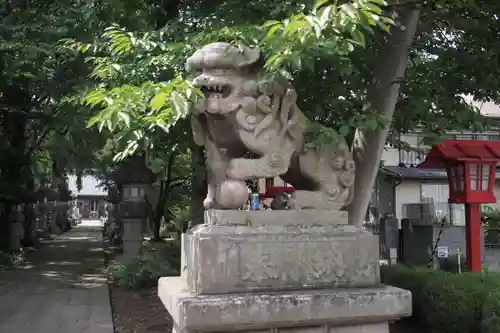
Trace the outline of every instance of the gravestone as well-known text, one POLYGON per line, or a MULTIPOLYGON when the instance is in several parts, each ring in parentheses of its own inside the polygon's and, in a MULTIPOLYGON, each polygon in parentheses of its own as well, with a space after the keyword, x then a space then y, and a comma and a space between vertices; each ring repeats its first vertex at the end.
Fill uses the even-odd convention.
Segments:
POLYGON ((400 244, 399 243, 399 222, 397 218, 393 217, 385 217, 380 219, 379 235, 380 237, 380 250, 381 258, 387 260, 389 264, 395 264, 397 263, 400 244))
POLYGON ((264 81, 258 62, 261 57, 259 49, 239 49, 224 43, 212 43, 196 52, 187 62, 187 70, 199 73, 192 83, 206 94, 194 108, 192 123, 195 142, 207 151, 208 187, 204 223, 184 233, 182 240, 181 276, 160 278, 158 288, 159 296, 174 322, 173 332, 223 332, 282 333, 315 332, 344 333, 388 333, 388 321, 411 315, 411 292, 380 284, 378 237, 360 227, 347 224, 347 212, 340 210, 352 201, 355 165, 345 140, 338 138, 329 145, 313 146, 309 144, 322 128, 307 119, 297 106, 295 90, 285 81, 264 81), (296 188, 288 210, 262 211, 237 210, 249 197, 244 180, 259 178, 272 178, 278 175, 296 188), (241 158, 250 151, 255 158, 241 158))

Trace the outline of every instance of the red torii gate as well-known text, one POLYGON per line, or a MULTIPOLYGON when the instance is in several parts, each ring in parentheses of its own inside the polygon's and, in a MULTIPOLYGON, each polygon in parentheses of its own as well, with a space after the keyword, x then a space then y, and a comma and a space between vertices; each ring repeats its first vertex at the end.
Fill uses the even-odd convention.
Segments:
POLYGON ((476 140, 446 140, 442 143, 434 145, 426 157, 424 162, 416 167, 421 168, 446 168, 449 186, 449 203, 465 204, 466 221, 466 254, 469 271, 482 272, 481 262, 480 215, 480 203, 496 203, 494 192, 496 169, 497 164, 500 160, 500 141, 476 140))

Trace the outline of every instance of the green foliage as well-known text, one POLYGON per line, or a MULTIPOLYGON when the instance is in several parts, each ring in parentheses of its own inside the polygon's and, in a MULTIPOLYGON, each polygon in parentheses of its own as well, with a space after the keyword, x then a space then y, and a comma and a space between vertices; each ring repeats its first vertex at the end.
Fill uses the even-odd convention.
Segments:
MULTIPOLYGON (((68 0, 25 2, 0 0, 0 49, 2 56, 0 60, 0 134, 3 157, 0 163, 0 197, 19 202, 41 184, 60 184, 66 173, 73 172, 80 177, 86 173, 98 174, 106 183, 113 159, 120 160, 139 149, 148 151, 149 162, 160 176, 167 167, 165 162, 172 151, 185 154, 191 141, 189 123, 185 120, 191 103, 200 93, 191 87, 184 71, 184 59, 203 44, 215 41, 225 41, 239 45, 258 45, 265 53, 265 68, 271 74, 281 74, 292 80, 299 97, 298 104, 308 118, 325 127, 307 137, 311 145, 335 142, 341 136, 351 136, 355 129, 391 125, 390 142, 396 142, 399 135, 421 128, 430 144, 439 141, 446 132, 459 129, 484 130, 489 124, 462 97, 473 93, 478 101, 500 102, 497 90, 500 74, 497 57, 500 52, 497 33, 499 3, 492 0, 483 1, 480 7, 473 1, 434 1, 417 3, 421 8, 421 18, 411 53, 409 66, 402 86, 394 119, 383 119, 362 107, 378 53, 390 29, 398 26, 398 18, 392 16, 395 5, 408 6, 416 3, 375 0, 278 2, 260 0, 243 2, 227 0, 201 1, 126 2, 114 0, 95 2, 68 0)), ((191 170, 184 170, 175 173, 189 176, 191 170)))
POLYGON ((497 287, 489 290, 488 301, 483 305, 482 314, 482 318, 479 333, 494 333, 499 332, 500 328, 500 287, 497 287))
POLYGON ((325 145, 330 145, 335 148, 341 151, 347 150, 348 148, 343 137, 336 131, 330 128, 324 126, 316 122, 311 122, 308 127, 304 135, 304 140, 305 148, 310 149, 318 149, 325 145))
POLYGON ((481 205, 481 217, 485 227, 484 234, 484 242, 486 246, 493 247, 498 247, 500 243, 500 210, 494 207, 487 205, 481 205))
POLYGON ((498 274, 472 273, 454 274, 438 270, 433 270, 421 268, 411 268, 399 265, 384 268, 383 277, 384 283, 407 289, 412 292, 413 308, 412 320, 432 332, 448 333, 485 333, 496 332, 500 331, 499 320, 500 312, 499 302, 500 280, 498 274))
POLYGON ((2 271, 9 270, 22 267, 26 264, 26 259, 23 253, 5 253, 0 251, 0 272, 2 271))
POLYGON ((500 210, 494 207, 487 205, 481 205, 481 214, 483 218, 487 218, 488 224, 489 226, 493 226, 497 227, 500 222, 500 210))
POLYGON ((190 203, 183 200, 184 201, 173 199, 168 206, 168 213, 166 214, 170 219, 165 221, 164 227, 161 231, 161 236, 163 239, 172 238, 176 241, 180 241, 180 236, 188 230, 191 222, 191 218, 190 203))
MULTIPOLYGON (((0 52, 0 73, 3 79, 0 85, 0 135, 3 158, 0 164, 0 195, 14 202, 24 201, 41 185, 48 185, 62 189, 66 173, 72 171, 81 175, 83 170, 100 167, 96 154, 103 146, 103 136, 93 129, 87 130, 84 125, 90 115, 89 109, 67 103, 66 95, 75 93, 82 87, 88 86, 88 75, 90 71, 82 56, 57 47, 61 39, 73 38, 88 42, 114 21, 135 30, 144 27, 146 11, 140 3, 126 5, 119 1, 109 0, 94 2, 70 0, 59 0, 50 2, 44 1, 29 3, 21 1, 0 1, 0 52), (130 20, 124 13, 133 10, 138 20, 130 20)), ((5 222, 0 221, 0 226, 6 226, 5 222)), ((0 234, 9 234, 4 229, 0 234)))
POLYGON ((266 35, 258 45, 263 47, 264 52, 269 55, 266 61, 265 68, 273 72, 283 72, 283 70, 301 70, 305 67, 313 71, 315 59, 322 55, 344 57, 348 55, 358 46, 366 47, 365 33, 374 33, 374 26, 386 31, 393 22, 391 18, 383 16, 381 7, 388 5, 384 0, 367 1, 359 0, 340 4, 336 1, 321 0, 316 2, 312 10, 293 15, 286 19, 279 21, 275 20, 267 21, 263 26, 268 29, 266 35))
MULTIPOLYGON (((69 99, 85 104, 93 110, 88 125, 112 132, 116 144, 117 159, 121 159, 138 149, 151 148, 155 136, 171 135, 180 120, 189 114, 189 102, 197 98, 199 92, 190 87, 184 74, 184 60, 197 48, 212 41, 225 41, 240 45, 258 45, 266 57, 265 69, 271 73, 279 73, 294 81, 300 97, 299 104, 309 118, 337 131, 341 136, 351 136, 355 129, 389 125, 390 119, 378 119, 376 114, 361 107, 371 78, 374 60, 386 32, 398 22, 393 21, 391 2, 381 0, 328 1, 271 4, 262 0, 249 3, 222 0, 212 4, 193 2, 172 4, 159 25, 153 21, 152 8, 141 11, 148 18, 140 29, 122 24, 107 26, 98 38, 91 40, 70 36, 61 43, 61 50, 84 57, 91 67, 90 82, 80 94, 69 99)), ((412 51, 408 73, 392 127, 391 141, 397 141, 398 134, 408 132, 422 124, 430 142, 437 142, 446 131, 455 128, 484 129, 485 123, 459 94, 470 92, 469 88, 462 91, 454 85, 453 89, 447 89, 452 82, 444 82, 441 76, 436 76, 436 67, 447 69, 451 67, 449 58, 440 56, 455 47, 433 32, 447 30, 461 43, 461 36, 443 23, 454 11, 448 6, 427 8, 424 4, 424 16, 440 17, 438 21, 426 21, 422 33, 416 37, 417 48, 412 51)), ((456 6, 472 6, 467 2, 456 6)))
MULTIPOLYGON (((132 153, 151 138, 151 133, 159 129, 169 133, 178 121, 189 114, 189 105, 202 93, 191 87, 184 77, 184 60, 197 48, 211 41, 226 41, 238 44, 258 45, 267 56, 265 68, 272 73, 283 73, 289 78, 294 71, 303 70, 302 63, 311 63, 322 54, 330 56, 348 55, 356 46, 364 46, 364 32, 373 32, 372 27, 386 27, 393 21, 380 15, 382 6, 387 4, 381 0, 371 1, 362 0, 343 4, 320 0, 308 14, 296 13, 286 19, 269 21, 263 25, 250 23, 243 27, 238 23, 221 26, 219 16, 194 28, 189 20, 173 20, 159 32, 132 32, 117 26, 108 27, 98 40, 90 43, 83 43, 73 39, 67 39, 61 44, 61 48, 85 55, 88 62, 94 66, 91 76, 98 83, 76 100, 97 110, 87 125, 98 127, 99 131, 106 129, 119 134, 117 139, 122 142, 125 152, 120 158, 132 153), (178 32, 192 30, 184 33, 181 39, 178 32)), ((306 66, 311 71, 313 66, 306 66)))
POLYGON ((461 272, 466 272, 467 270, 467 265, 465 256, 462 255, 460 258, 460 263, 458 263, 458 259, 457 255, 451 255, 447 258, 441 259, 439 259, 439 268, 447 272, 453 273, 457 273, 459 272, 458 267, 459 264, 460 266, 461 272))
POLYGON ((154 240, 158 240, 162 239, 162 228, 168 228, 170 233, 175 234, 176 238, 187 229, 187 224, 183 220, 186 216, 186 212, 191 203, 190 195, 192 186, 190 172, 191 174, 190 157, 186 152, 183 152, 174 145, 170 153, 163 155, 157 154, 165 150, 156 149, 151 164, 152 170, 156 171, 160 178, 158 182, 154 184, 151 192, 147 199, 150 207, 150 218, 152 231, 154 240))
POLYGON ((115 285, 133 289, 148 288, 156 285, 159 277, 166 276, 178 275, 180 271, 180 247, 177 242, 170 244, 164 244, 160 245, 156 244, 155 247, 147 247, 143 249, 143 253, 136 258, 131 262, 126 264, 116 263, 118 262, 111 263, 108 267, 108 274, 111 280, 115 285))

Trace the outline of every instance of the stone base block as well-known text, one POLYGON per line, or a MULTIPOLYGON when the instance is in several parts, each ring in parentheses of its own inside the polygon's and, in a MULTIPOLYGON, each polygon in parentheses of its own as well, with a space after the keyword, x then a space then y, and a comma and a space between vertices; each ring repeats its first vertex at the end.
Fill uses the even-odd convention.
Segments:
POLYGON ((339 225, 348 223, 348 213, 345 211, 334 211, 310 209, 308 210, 290 210, 262 211, 226 210, 209 209, 204 212, 204 223, 207 225, 230 226, 293 226, 291 225, 312 226, 339 225))
POLYGON ((232 332, 237 331, 255 333, 388 333, 388 321, 411 315, 411 293, 405 290, 388 286, 382 286, 373 288, 325 289, 314 289, 262 293, 241 293, 210 295, 200 295, 189 292, 183 277, 166 277, 159 280, 158 295, 174 321, 174 332, 181 333, 216 332, 232 332))
POLYGON ((214 294, 230 292, 239 292, 332 287, 369 287, 380 284, 379 267, 379 252, 378 237, 363 229, 350 225, 337 225, 329 224, 321 226, 285 225, 242 226, 212 225, 206 224, 195 227, 183 235, 182 274, 186 279, 190 291, 202 294, 214 294))
POLYGON ((122 219, 123 230, 123 234, 122 237, 124 241, 141 242, 143 241, 143 227, 145 223, 145 220, 141 219, 130 219, 126 218, 128 219, 122 219))

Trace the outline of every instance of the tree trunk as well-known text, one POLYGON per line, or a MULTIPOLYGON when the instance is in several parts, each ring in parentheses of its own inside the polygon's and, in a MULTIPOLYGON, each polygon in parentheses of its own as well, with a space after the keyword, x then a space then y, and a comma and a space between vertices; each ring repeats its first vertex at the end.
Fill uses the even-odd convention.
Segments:
POLYGON ((203 148, 197 146, 193 144, 191 151, 192 178, 191 180, 192 188, 191 211, 191 222, 192 226, 198 225, 204 223, 204 213, 203 200, 205 199, 207 191, 206 179, 206 175, 205 158, 203 148))
MULTIPOLYGON (((401 25, 392 27, 391 32, 379 53, 379 58, 376 64, 373 81, 368 91, 367 100, 365 107, 372 109, 384 116, 387 120, 392 121, 395 108, 399 95, 400 81, 403 77, 407 66, 409 49, 413 41, 419 17, 419 9, 401 6, 395 10, 397 15, 396 19, 401 25)), ((363 224, 370 200, 372 189, 378 172, 382 154, 384 149, 390 125, 370 131, 357 130, 353 144, 354 159, 357 166, 353 200, 349 207, 349 223, 359 226, 363 224)))
POLYGON ((35 216, 34 206, 33 202, 27 202, 24 207, 23 215, 24 219, 23 225, 24 233, 23 239, 21 240, 21 244, 25 247, 31 247, 35 246, 36 242, 34 229, 35 227, 36 214, 35 216))
POLYGON ((153 234, 152 241, 155 242, 160 242, 161 240, 160 234, 161 224, 161 217, 155 217, 154 221, 153 222, 153 234))
POLYGON ((161 241, 160 232, 162 219, 165 214, 165 201, 168 196, 169 187, 166 180, 160 180, 160 194, 157 201, 154 215, 153 224, 153 236, 152 240, 156 242, 161 241))
MULTIPOLYGON (((34 208, 34 201, 35 183, 33 173, 30 162, 30 165, 26 166, 24 170, 25 171, 27 196, 25 201, 24 212, 23 211, 24 221, 23 225, 24 227, 24 236, 22 242, 22 246, 34 246, 36 242, 34 230, 35 226, 35 222, 36 218, 34 208)), ((29 155, 27 158, 30 159, 29 155)))
POLYGON ((5 201, 3 204, 2 211, 0 215, 0 251, 8 252, 10 248, 11 227, 11 223, 10 219, 11 215, 14 205, 11 201, 5 201))
POLYGON ((25 184, 23 177, 23 168, 28 167, 26 157, 26 139, 27 115, 29 108, 30 98, 27 93, 14 84, 4 87, 4 95, 0 94, 0 102, 8 107, 2 111, 2 128, 0 132, 3 134, 2 146, 2 162, 0 166, 0 190, 1 200, 3 204, 2 214, 0 214, 0 250, 8 250, 10 246, 11 226, 10 216, 14 206, 21 202, 24 196, 25 184), (19 105, 23 106, 26 110, 19 109, 19 105))

